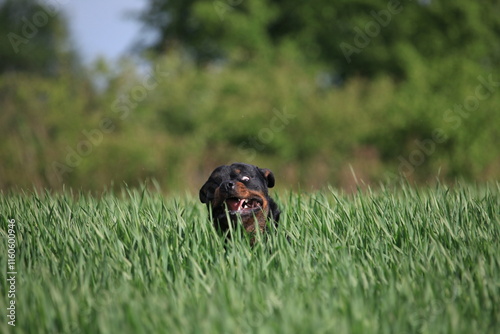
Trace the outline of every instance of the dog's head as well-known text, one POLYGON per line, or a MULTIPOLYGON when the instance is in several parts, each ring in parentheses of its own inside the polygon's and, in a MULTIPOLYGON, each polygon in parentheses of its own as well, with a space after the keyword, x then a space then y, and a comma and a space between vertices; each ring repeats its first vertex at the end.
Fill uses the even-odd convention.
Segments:
POLYGON ((256 221, 261 231, 264 231, 266 223, 268 217, 277 222, 279 218, 279 210, 273 200, 269 197, 268 188, 274 187, 275 179, 273 174, 269 169, 259 168, 257 166, 241 163, 235 163, 231 165, 224 165, 217 168, 213 171, 209 178, 200 190, 199 196, 201 201, 211 207, 214 221, 223 232, 228 229, 230 223, 235 223, 240 218, 246 231, 251 232, 255 230, 256 221))

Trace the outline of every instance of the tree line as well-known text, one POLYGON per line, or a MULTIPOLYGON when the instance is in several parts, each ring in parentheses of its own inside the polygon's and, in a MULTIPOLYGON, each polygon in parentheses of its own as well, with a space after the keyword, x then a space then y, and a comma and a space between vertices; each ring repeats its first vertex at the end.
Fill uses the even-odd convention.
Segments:
POLYGON ((76 48, 71 45, 67 20, 57 3, 29 0, 0 0, 0 107, 0 130, 3 139, 0 144, 0 188, 30 187, 99 189, 111 183, 139 184, 143 179, 154 178, 169 192, 185 186, 194 191, 216 164, 240 160, 280 170, 285 184, 319 188, 327 183, 347 188, 405 177, 418 183, 442 179, 491 180, 500 177, 499 124, 500 88, 500 7, 494 0, 478 3, 462 0, 447 4, 430 1, 367 0, 360 2, 314 0, 310 2, 249 0, 171 1, 149 0, 145 10, 135 16, 156 37, 147 44, 137 44, 137 55, 149 65, 146 72, 126 56, 116 65, 102 58, 91 65, 82 65, 76 48))

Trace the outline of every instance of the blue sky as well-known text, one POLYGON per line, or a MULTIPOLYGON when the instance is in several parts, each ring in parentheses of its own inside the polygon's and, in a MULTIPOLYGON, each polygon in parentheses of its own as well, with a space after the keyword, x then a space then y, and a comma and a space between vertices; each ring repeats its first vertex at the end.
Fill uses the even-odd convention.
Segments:
POLYGON ((70 1, 60 1, 62 8, 67 16, 73 40, 84 62, 88 64, 94 60, 99 56, 103 56, 111 60, 115 60, 131 49, 133 42, 141 37, 141 24, 137 21, 126 16, 129 12, 136 11, 144 8, 146 4, 146 0, 107 0, 103 1, 89 0, 72 0, 70 1))

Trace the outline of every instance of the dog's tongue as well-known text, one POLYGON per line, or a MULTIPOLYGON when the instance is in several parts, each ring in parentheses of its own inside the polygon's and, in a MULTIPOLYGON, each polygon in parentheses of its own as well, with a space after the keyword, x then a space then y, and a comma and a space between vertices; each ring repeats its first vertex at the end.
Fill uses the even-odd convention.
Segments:
POLYGON ((244 201, 243 199, 241 200, 233 198, 229 199, 227 199, 226 202, 227 206, 230 211, 238 211, 241 207, 242 206, 244 201))

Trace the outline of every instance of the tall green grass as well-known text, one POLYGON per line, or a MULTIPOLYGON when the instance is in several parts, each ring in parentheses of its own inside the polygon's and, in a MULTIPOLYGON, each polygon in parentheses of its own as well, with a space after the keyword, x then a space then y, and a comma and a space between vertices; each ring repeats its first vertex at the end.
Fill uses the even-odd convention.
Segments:
POLYGON ((500 324, 500 184, 484 186, 438 187, 418 190, 408 187, 347 195, 331 189, 314 193, 280 193, 277 199, 283 210, 279 228, 252 247, 244 235, 237 234, 230 242, 219 236, 210 225, 205 207, 192 196, 167 197, 141 190, 123 190, 121 194, 105 194, 100 197, 68 192, 61 194, 3 194, 0 198, 0 282, 0 333, 384 333, 498 333, 500 324), (16 327, 8 326, 6 316, 7 218, 16 219, 17 248, 16 327))

